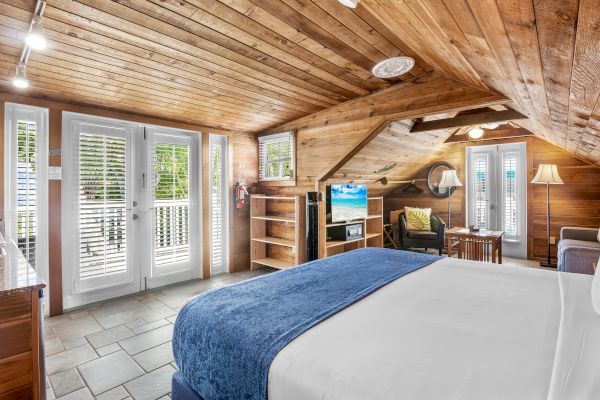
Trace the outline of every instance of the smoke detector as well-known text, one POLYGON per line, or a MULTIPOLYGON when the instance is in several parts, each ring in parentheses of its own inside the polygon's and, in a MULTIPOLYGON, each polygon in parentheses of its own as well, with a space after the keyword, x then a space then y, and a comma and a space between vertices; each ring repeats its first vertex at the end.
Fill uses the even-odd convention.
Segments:
POLYGON ((375 77, 384 79, 396 77, 401 75, 411 70, 414 66, 415 62, 413 58, 404 56, 395 57, 384 60, 375 65, 372 71, 375 77))

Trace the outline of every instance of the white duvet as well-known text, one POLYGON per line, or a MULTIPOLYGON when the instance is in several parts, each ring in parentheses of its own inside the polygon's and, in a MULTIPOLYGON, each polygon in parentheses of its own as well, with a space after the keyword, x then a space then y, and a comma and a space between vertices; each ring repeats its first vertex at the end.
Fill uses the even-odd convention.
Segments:
POLYGON ((271 364, 269 375, 269 400, 281 400, 452 399, 544 399, 557 400, 600 399, 600 317, 593 312, 590 294, 591 276, 479 263, 447 258, 401 278, 309 330, 283 348, 271 364))

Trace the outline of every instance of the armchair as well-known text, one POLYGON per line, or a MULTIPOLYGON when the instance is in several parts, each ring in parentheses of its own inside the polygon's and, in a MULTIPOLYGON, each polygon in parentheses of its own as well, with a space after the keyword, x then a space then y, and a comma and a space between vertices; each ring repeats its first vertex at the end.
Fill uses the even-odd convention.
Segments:
POLYGON ((600 254, 600 243, 598 240, 598 229, 590 228, 562 227, 560 235, 560 240, 558 244, 558 262, 557 267, 559 271, 580 273, 593 275, 594 271, 593 264, 598 261, 600 254))
POLYGON ((403 211, 398 213, 392 213, 392 219, 394 219, 394 214, 397 214, 397 225, 392 221, 394 229, 394 240, 400 243, 401 249, 405 250, 411 248, 423 248, 427 249, 431 248, 438 249, 440 256, 445 244, 444 236, 445 230, 445 222, 438 216, 432 213, 430 218, 431 222, 431 231, 410 231, 407 229, 407 225, 405 213, 403 211))

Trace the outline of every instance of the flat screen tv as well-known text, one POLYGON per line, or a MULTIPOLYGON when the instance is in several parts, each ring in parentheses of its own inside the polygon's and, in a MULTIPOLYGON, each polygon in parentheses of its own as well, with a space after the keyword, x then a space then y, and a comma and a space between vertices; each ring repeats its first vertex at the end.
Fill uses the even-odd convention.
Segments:
POLYGON ((331 221, 332 223, 352 221, 367 218, 367 190, 366 185, 360 184, 332 184, 330 187, 330 203, 331 221))

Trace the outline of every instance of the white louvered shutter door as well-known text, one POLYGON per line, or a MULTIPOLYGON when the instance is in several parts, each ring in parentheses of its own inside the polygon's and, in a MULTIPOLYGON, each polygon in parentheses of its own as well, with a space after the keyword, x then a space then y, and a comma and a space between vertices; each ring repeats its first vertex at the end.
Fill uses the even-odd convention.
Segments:
POLYGON ((80 235, 79 256, 80 279, 98 278, 127 271, 126 228, 127 221, 126 200, 127 195, 126 162, 126 139, 124 130, 112 129, 110 134, 103 134, 96 128, 82 124, 78 142, 79 146, 79 231, 80 235))

